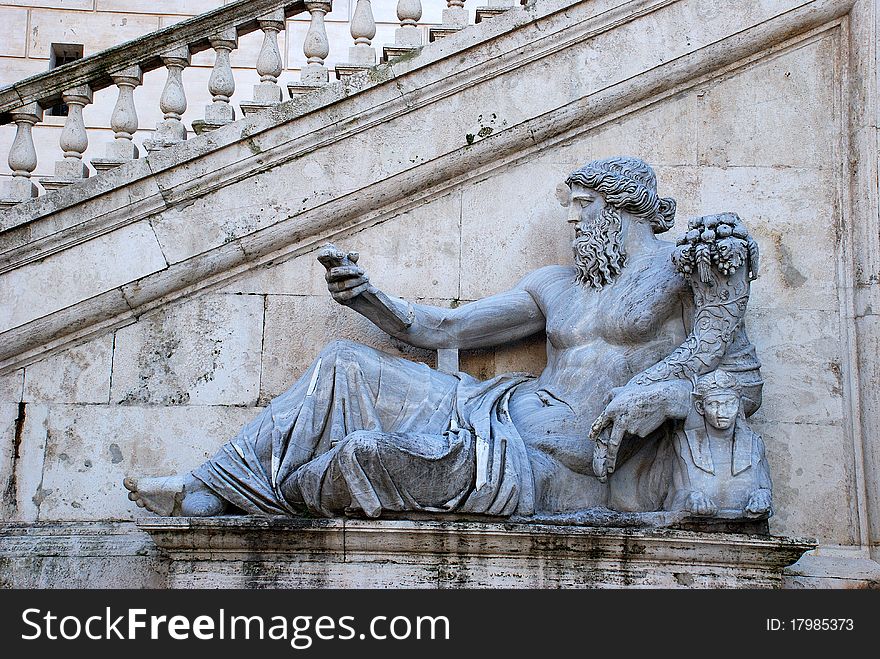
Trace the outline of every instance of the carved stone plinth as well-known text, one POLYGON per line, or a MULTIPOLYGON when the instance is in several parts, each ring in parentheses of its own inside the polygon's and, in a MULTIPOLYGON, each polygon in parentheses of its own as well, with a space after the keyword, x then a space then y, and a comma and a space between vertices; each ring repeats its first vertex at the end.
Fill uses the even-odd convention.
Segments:
POLYGON ((256 84, 253 88, 253 99, 249 101, 243 101, 238 104, 244 115, 248 116, 279 104, 283 99, 282 89, 277 83, 277 75, 266 74, 267 81, 256 84))
POLYGON ((299 95, 308 93, 323 88, 323 84, 292 83, 291 83, 287 86, 290 97, 295 98, 299 95))
POLYGON ((198 136, 208 132, 218 129, 226 125, 229 122, 212 122, 205 120, 193 120, 192 123, 193 130, 198 136))
POLYGON ((278 103, 247 103, 243 102, 239 104, 244 116, 249 116, 257 113, 274 106, 278 103))
POLYGON ((139 154, 138 150, 131 140, 119 139, 106 145, 105 157, 91 159, 91 164, 97 171, 102 172, 110 170, 132 160, 137 158, 139 154))
POLYGON ((416 56, 421 50, 422 46, 410 46, 388 45, 383 46, 382 62, 387 62, 392 59, 407 56, 416 56))
POLYGON ((38 190, 34 182, 28 177, 7 177, 0 181, 0 209, 7 208, 37 196, 38 190))
POLYGON ((463 26, 440 25, 436 27, 431 27, 429 30, 429 43, 455 34, 463 29, 463 26))
POLYGON ((486 6, 482 7, 477 7, 475 11, 475 23, 479 23, 486 19, 490 19, 507 11, 513 7, 510 6, 486 6))
POLYGON ((336 79, 342 80, 356 74, 369 70, 371 66, 347 63, 343 64, 336 64, 335 69, 336 79))
POLYGON ((604 528, 513 523, 509 522, 368 520, 340 519, 327 520, 230 516, 217 518, 150 518, 137 521, 138 527, 148 532, 170 562, 168 586, 181 588, 418 587, 444 588, 473 587, 616 587, 781 588, 783 568, 816 546, 812 541, 727 533, 700 533, 670 529, 604 528))

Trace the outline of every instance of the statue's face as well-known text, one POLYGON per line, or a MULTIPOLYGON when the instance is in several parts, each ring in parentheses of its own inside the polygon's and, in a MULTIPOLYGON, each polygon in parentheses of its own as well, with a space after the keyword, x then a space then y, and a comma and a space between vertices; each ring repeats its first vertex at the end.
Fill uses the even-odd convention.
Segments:
POLYGON ((577 183, 572 183, 569 195, 568 214, 567 221, 575 227, 575 233, 577 237, 580 223, 585 227, 594 225, 608 205, 599 192, 577 183))
POLYGON ((569 209, 567 221, 573 225, 575 236, 572 244, 578 282, 594 289, 600 289, 613 282, 620 273, 626 262, 626 254, 622 244, 622 235, 621 212, 615 207, 608 204, 603 196, 597 191, 577 183, 572 183, 567 195, 560 199, 569 209))
POLYGON ((697 403, 697 409, 705 418, 707 423, 713 427, 721 430, 725 430, 729 428, 734 424, 740 408, 740 399, 736 394, 726 393, 710 393, 697 403))

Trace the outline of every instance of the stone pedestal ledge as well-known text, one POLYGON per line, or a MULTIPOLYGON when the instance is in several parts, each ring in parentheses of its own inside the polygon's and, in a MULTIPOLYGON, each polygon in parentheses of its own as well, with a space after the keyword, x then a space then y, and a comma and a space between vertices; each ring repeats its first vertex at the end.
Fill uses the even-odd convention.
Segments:
POLYGON ((339 519, 325 520, 235 516, 218 518, 150 518, 137 521, 170 560, 169 586, 181 588, 268 588, 337 587, 382 588, 550 588, 554 587, 781 588, 783 568, 797 561, 803 553, 817 546, 810 540, 725 533, 700 533, 674 529, 602 528, 502 522, 371 520, 339 519))

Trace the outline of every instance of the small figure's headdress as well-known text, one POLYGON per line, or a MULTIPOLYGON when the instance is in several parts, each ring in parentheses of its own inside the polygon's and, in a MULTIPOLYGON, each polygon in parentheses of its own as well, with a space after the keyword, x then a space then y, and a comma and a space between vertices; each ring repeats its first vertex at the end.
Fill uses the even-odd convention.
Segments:
POLYGON ((739 397, 742 395, 742 387, 736 377, 725 370, 718 369, 699 378, 694 388, 693 396, 697 399, 702 399, 711 393, 726 393, 733 394, 739 397))

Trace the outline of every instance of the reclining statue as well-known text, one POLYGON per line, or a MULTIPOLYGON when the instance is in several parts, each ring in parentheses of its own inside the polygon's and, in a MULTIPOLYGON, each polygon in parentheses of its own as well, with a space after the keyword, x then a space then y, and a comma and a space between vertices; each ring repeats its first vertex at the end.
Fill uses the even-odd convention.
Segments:
POLYGON ((721 367, 739 380, 744 415, 751 415, 760 404, 760 365, 742 324, 751 284, 757 269, 757 247, 736 215, 729 213, 697 219, 677 246, 655 237, 673 226, 675 201, 658 196, 654 170, 638 158, 616 157, 590 162, 567 177, 563 202, 574 230, 574 264, 543 267, 525 276, 513 289, 451 309, 412 303, 385 295, 372 285, 355 257, 329 247, 319 254, 333 299, 361 314, 398 340, 423 348, 464 350, 497 346, 544 331, 547 337, 547 366, 538 377, 514 372, 482 382, 465 373, 449 374, 345 340, 328 344, 309 369, 209 460, 191 472, 165 478, 126 478, 130 499, 162 515, 210 516, 232 511, 266 515, 379 516, 384 512, 419 511, 510 516, 604 507, 621 511, 661 511, 672 487, 673 426, 689 414, 695 378, 721 367))

